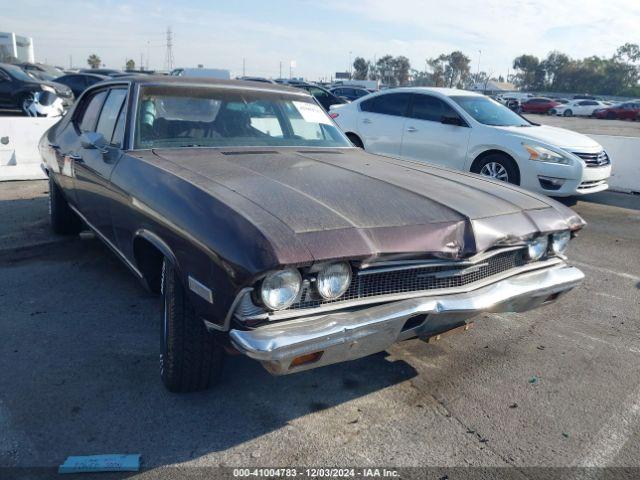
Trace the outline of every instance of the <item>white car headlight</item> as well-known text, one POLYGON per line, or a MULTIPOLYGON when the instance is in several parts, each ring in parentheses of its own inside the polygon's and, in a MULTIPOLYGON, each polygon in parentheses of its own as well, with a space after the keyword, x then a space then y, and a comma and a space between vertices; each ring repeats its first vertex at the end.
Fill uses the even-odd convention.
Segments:
POLYGON ((351 282, 351 269, 348 263, 343 262, 341 263, 335 263, 324 266, 317 275, 316 280, 318 293, 326 300, 332 300, 338 298, 343 295, 348 288, 351 282))
POLYGON ((522 143, 523 146, 530 156, 530 160, 552 163, 565 164, 567 165, 572 163, 572 160, 568 157, 541 146, 522 143))
POLYGON ((571 233, 567 230, 565 231, 559 232, 552 235, 551 244, 552 249, 554 253, 562 255, 566 250, 568 246, 569 242, 571 238, 571 233))
POLYGON ((297 269, 293 268, 270 273, 263 280, 260 293, 262 301, 270 310, 280 310, 288 307, 294 302, 300 291, 302 282, 300 274, 297 269))
POLYGON ((545 235, 537 238, 533 240, 528 244, 527 253, 529 259, 533 261, 539 260, 543 256, 547 250, 548 246, 548 237, 545 235))
POLYGON ((40 88, 44 91, 48 92, 53 93, 55 94, 56 92, 54 88, 50 86, 44 84, 40 84, 40 88))

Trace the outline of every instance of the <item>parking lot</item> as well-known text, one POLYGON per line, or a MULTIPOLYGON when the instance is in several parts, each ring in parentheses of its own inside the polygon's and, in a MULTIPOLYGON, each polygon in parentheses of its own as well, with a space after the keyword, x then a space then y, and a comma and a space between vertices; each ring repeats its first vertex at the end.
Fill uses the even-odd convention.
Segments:
POLYGON ((526 118, 533 122, 567 129, 586 134, 621 136, 634 137, 640 137, 640 122, 621 120, 604 120, 587 117, 565 117, 549 115, 533 114, 525 114, 526 118))
POLYGON ((0 190, 0 325, 2 378, 0 400, 0 465, 6 467, 56 467, 69 455, 112 453, 140 453, 151 479, 162 471, 170 478, 175 466, 328 466, 494 466, 499 467, 640 466, 640 196, 604 192, 571 204, 589 223, 570 249, 571 261, 586 273, 585 283, 556 304, 524 314, 485 314, 470 332, 429 344, 416 340, 397 345, 384 354, 284 377, 271 377, 259 364, 242 357, 228 357, 222 384, 204 394, 174 395, 164 389, 158 377, 159 301, 143 290, 120 262, 96 239, 55 237, 47 231, 47 182, 5 182, 0 190))

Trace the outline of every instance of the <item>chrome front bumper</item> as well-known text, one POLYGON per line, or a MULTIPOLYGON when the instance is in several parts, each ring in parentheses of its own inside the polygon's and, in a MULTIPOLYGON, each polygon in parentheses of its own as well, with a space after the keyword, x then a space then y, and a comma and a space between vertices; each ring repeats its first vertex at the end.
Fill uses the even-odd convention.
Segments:
POLYGON ((358 358, 385 350, 395 342, 415 337, 426 336, 434 331, 434 326, 455 325, 484 312, 519 312, 528 310, 554 300, 561 294, 577 286, 585 276, 578 268, 561 265, 516 275, 467 293, 438 296, 427 296, 403 300, 354 311, 327 314, 284 321, 260 327, 253 330, 230 330, 230 339, 238 351, 261 362, 266 369, 277 376, 358 358), (312 354, 318 352, 323 353, 315 362, 292 366, 292 361, 300 356, 312 354), (425 316, 424 322, 407 322, 419 316, 425 316))

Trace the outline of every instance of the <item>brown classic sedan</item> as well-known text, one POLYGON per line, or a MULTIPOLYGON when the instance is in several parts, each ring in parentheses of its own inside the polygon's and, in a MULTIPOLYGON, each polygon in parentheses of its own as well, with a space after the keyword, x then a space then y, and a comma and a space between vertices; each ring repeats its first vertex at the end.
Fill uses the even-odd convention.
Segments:
POLYGON ((50 183, 51 225, 57 233, 76 233, 85 225, 96 233, 149 289, 162 294, 160 372, 167 389, 184 392, 206 388, 218 378, 225 352, 235 351, 260 361, 273 374, 286 374, 365 356, 412 337, 429 338, 462 326, 480 312, 523 311, 549 303, 580 283, 584 274, 568 264, 564 253, 570 240, 584 224, 579 216, 555 201, 485 177, 369 154, 353 146, 308 92, 264 83, 161 77, 119 78, 87 89, 66 116, 43 136, 39 147, 50 183))

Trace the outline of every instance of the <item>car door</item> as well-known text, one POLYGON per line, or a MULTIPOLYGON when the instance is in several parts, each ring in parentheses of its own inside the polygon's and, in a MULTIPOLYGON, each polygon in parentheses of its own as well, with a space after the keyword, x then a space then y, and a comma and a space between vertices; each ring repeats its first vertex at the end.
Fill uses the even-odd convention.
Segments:
POLYGON ((404 132, 404 126, 411 96, 410 92, 391 92, 381 94, 366 100, 360 103, 360 112, 358 113, 357 128, 360 137, 363 141, 365 149, 373 153, 398 157, 400 156, 402 140, 404 132))
POLYGON ((410 160, 427 162, 445 166, 455 169, 464 169, 467 155, 467 150, 471 129, 458 113, 445 101, 432 95, 420 93, 414 93, 412 97, 404 127, 401 148, 401 158, 410 160))
POLYGON ((14 89, 12 82, 12 77, 2 70, 0 70, 0 106, 5 107, 14 107, 14 102, 12 93, 14 89))
POLYGON ((126 104, 128 89, 123 86, 103 91, 106 95, 96 122, 93 128, 86 128, 81 137, 81 142, 75 162, 75 186, 76 198, 81 211, 89 223, 110 241, 114 238, 111 226, 110 205, 114 198, 110 181, 110 176, 122 153, 121 149, 123 138, 126 104))

